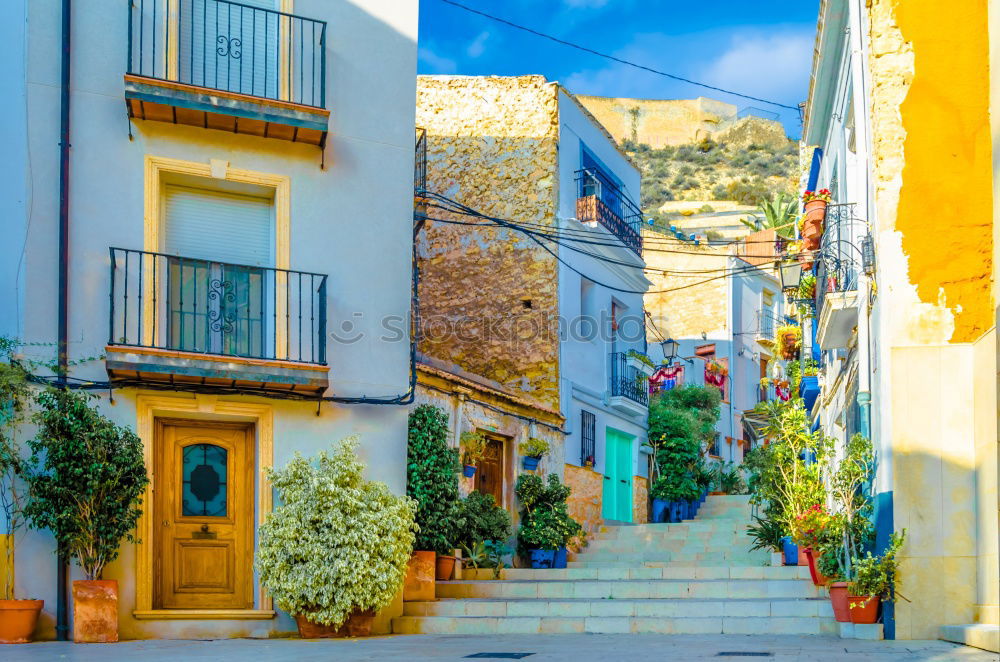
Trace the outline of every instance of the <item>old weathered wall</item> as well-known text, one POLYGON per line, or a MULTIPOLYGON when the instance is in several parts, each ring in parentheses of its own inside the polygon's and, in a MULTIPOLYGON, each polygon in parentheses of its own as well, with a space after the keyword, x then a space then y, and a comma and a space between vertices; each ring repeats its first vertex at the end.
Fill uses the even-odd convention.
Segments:
POLYGON ((754 117, 737 119, 737 106, 701 97, 683 100, 653 100, 576 95, 579 100, 618 141, 630 140, 659 148, 668 145, 688 144, 708 137, 741 145, 753 143, 783 146, 788 142, 781 122, 754 117))
MULTIPOLYGON (((725 333, 727 326, 727 279, 720 277, 729 260, 726 248, 682 242, 657 232, 643 230, 643 237, 645 246, 644 257, 648 266, 645 275, 653 282, 644 298, 645 307, 661 333, 672 338, 701 337, 702 332, 711 337, 725 333)), ((649 342, 657 342, 659 338, 650 338, 649 342)))
POLYGON ((565 476, 565 482, 572 490, 567 502, 567 513, 583 526, 585 534, 588 538, 596 532, 603 522, 602 509, 603 475, 589 468, 566 464, 564 468, 565 476))
MULTIPOLYGON (((557 265, 555 258, 523 234, 494 226, 474 227, 429 221, 419 240, 422 327, 420 349, 425 353, 518 390, 551 407, 558 408, 557 265)), ((417 125, 428 130, 428 188, 488 215, 519 222, 553 226, 557 202, 558 88, 540 76, 500 77, 420 76, 417 84, 417 125)), ((473 218, 431 208, 430 217, 474 223, 473 218)))
POLYGON ((648 479, 643 476, 633 476, 633 522, 639 524, 648 522, 649 507, 648 486, 648 479))

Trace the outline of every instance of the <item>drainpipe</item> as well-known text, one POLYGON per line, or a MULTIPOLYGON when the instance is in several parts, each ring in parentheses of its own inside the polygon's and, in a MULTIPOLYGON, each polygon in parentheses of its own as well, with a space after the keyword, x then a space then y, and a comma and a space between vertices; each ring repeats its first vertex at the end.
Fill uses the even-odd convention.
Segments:
MULTIPOLYGON (((60 121, 60 146, 58 256, 58 384, 65 389, 67 382, 68 360, 68 285, 69 235, 69 176, 70 120, 71 27, 72 0, 62 0, 62 43, 60 121)), ((67 595, 67 563, 64 552, 61 548, 58 552, 56 636, 58 640, 65 641, 68 637, 67 595)))

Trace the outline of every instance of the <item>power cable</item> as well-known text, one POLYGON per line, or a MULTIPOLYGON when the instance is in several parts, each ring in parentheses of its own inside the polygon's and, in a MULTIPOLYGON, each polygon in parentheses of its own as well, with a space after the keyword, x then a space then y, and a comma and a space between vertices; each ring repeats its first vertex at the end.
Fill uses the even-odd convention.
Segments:
POLYGON ((505 25, 599 57, 685 83, 742 98, 796 111, 801 121, 801 109, 797 106, 793 106, 755 96, 745 94, 693 80, 636 63, 571 42, 559 38, 464 5, 453 0, 440 0, 445 3, 505 25))

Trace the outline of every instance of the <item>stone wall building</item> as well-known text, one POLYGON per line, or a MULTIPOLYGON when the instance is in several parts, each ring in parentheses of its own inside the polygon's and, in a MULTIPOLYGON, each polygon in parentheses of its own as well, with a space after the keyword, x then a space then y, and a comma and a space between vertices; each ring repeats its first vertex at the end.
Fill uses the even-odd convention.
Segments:
MULTIPOLYGON (((503 77, 419 76, 416 123, 427 132, 427 190, 475 211, 462 213, 448 201, 431 199, 418 245, 421 286, 421 352, 451 374, 472 374, 565 419, 540 470, 558 474, 575 489, 570 509, 591 531, 604 519, 632 520, 645 517, 645 462, 640 450, 645 438, 647 397, 644 374, 627 355, 629 350, 644 354, 642 295, 646 288, 641 250, 638 171, 594 118, 564 89, 540 76, 503 77)), ((531 427, 521 424, 503 438, 504 494, 509 494, 521 463, 516 449, 531 427)))

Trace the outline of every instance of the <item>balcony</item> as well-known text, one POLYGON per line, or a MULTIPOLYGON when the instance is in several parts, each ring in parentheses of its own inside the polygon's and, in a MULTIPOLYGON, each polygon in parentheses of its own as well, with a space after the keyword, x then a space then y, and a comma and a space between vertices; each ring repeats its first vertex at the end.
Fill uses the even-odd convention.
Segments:
POLYGON ((578 196, 576 204, 576 219, 585 224, 599 224, 609 231, 627 247, 641 256, 642 250, 642 213, 638 206, 613 182, 598 170, 584 169, 576 171, 576 179, 578 186, 578 196))
POLYGON ((775 341, 775 329, 783 323, 782 319, 770 309, 765 309, 757 311, 757 320, 755 337, 758 343, 767 348, 773 348, 775 341))
POLYGON ((111 382, 121 385, 185 388, 221 392, 273 392, 305 396, 321 394, 329 385, 326 364, 326 275, 265 267, 239 265, 129 249, 110 248, 110 314, 106 366, 111 382))
POLYGON ((855 215, 855 204, 832 204, 828 206, 818 259, 816 283, 817 341, 822 350, 843 348, 847 346, 858 320, 858 281, 861 264, 861 239, 867 232, 865 223, 855 215))
POLYGON ((611 407, 626 414, 638 416, 645 416, 648 410, 649 392, 648 371, 625 352, 615 352, 610 354, 610 382, 609 387, 611 407))
POLYGON ((125 97, 129 115, 135 119, 167 122, 324 146, 330 113, 325 107, 326 56, 325 49, 326 23, 282 12, 254 7, 227 0, 130 0, 129 7, 127 72, 125 76, 125 97))

